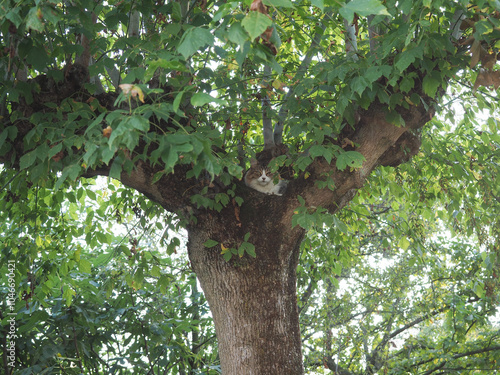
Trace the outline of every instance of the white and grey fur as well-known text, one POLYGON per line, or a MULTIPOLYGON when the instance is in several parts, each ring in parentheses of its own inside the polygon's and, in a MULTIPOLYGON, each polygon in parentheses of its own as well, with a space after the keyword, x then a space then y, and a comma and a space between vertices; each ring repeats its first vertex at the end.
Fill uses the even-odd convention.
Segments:
POLYGON ((268 167, 258 163, 256 160, 251 160, 251 166, 249 170, 245 173, 244 180, 246 185, 258 191, 266 194, 275 195, 281 196, 285 192, 287 187, 288 181, 281 179, 277 173, 273 173, 267 168, 268 167), (280 178, 275 185, 275 182, 276 177, 280 178))

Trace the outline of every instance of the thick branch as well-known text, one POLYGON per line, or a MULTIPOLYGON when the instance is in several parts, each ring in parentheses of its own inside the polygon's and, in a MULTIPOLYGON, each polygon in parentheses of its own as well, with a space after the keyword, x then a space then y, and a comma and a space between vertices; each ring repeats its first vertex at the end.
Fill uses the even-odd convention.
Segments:
POLYGON ((462 9, 456 9, 452 19, 451 30, 451 37, 452 41, 456 41, 459 40, 462 35, 461 25, 462 21, 466 18, 465 13, 462 9))
POLYGON ((270 89, 270 83, 271 67, 267 65, 264 68, 264 73, 263 86, 264 86, 262 98, 262 109, 263 129, 264 145, 264 149, 270 149, 274 147, 275 143, 273 137, 273 133, 272 120, 269 115, 271 110, 270 105, 270 101, 268 91, 266 91, 270 89))
MULTIPOLYGON (((90 46, 91 38, 85 31, 81 36, 80 43, 83 48, 83 50, 81 54, 75 58, 75 64, 79 64, 87 68, 88 68, 91 60, 91 55, 90 46)), ((92 26, 96 23, 97 19, 97 15, 92 11, 91 16, 92 26)), ((90 34, 92 34, 92 31, 86 30, 90 34)))
POLYGON ((300 298, 300 303, 301 307, 299 309, 299 315, 303 312, 309 300, 309 299, 313 293, 316 282, 312 277, 305 291, 300 298))
POLYGON ((140 35, 140 13, 135 9, 133 9, 130 13, 129 19, 129 23, 128 27, 127 34, 130 37, 139 37, 140 35))
POLYGON ((346 30, 345 39, 345 44, 346 54, 349 59, 356 60, 358 59, 357 54, 357 38, 356 25, 357 19, 355 19, 353 23, 349 24, 347 20, 344 19, 344 25, 346 30))
MULTIPOLYGON (((138 161, 133 169, 130 173, 122 172, 120 180, 124 185, 132 188, 141 193, 154 202, 159 204, 168 211, 176 213, 180 215, 184 218, 188 218, 192 212, 190 196, 200 191, 203 187, 204 181, 192 179, 178 179, 179 175, 184 176, 188 170, 188 166, 184 165, 177 165, 174 172, 163 176, 159 181, 153 184, 153 177, 158 170, 143 161, 138 161)), ((89 170, 82 177, 108 176, 112 163, 109 163, 109 167, 105 165, 97 169, 89 170)))

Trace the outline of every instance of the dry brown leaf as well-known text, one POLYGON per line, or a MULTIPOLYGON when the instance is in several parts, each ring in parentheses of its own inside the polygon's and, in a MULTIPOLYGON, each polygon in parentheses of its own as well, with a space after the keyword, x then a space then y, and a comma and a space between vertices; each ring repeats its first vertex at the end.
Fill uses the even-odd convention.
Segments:
POLYGON ((354 142, 353 142, 348 138, 347 137, 343 139, 341 147, 343 149, 347 147, 348 146, 352 147, 354 146, 354 142))
POLYGON ((472 45, 474 43, 475 39, 473 36, 470 37, 466 39, 463 39, 463 37, 459 43, 459 45, 465 46, 470 45, 472 45))
POLYGON ((485 54, 481 59, 481 64, 483 68, 488 70, 492 70, 496 63, 497 59, 496 54, 494 53, 488 53, 490 54, 485 54))
POLYGON ((266 15, 268 15, 267 6, 265 6, 262 2, 262 0, 254 0, 251 5, 250 8, 251 11, 256 11, 266 15))
MULTIPOLYGON (((259 36, 263 39, 263 44, 269 48, 274 55, 276 55, 278 51, 277 50, 276 46, 270 42, 273 32, 273 27, 269 27, 259 36)), ((269 16, 268 13, 267 6, 262 3, 262 0, 254 0, 251 5, 250 7, 250 11, 256 11, 262 14, 269 16)))
POLYGON ((272 27, 268 27, 261 35, 261 37, 265 42, 269 42, 271 38, 273 33, 273 29, 272 27))
POLYGON ((497 90, 500 85, 500 71, 495 71, 480 69, 480 71, 478 75, 474 84, 473 91, 474 92, 481 86, 487 87, 492 86, 497 90))
POLYGON ((474 68, 480 60, 481 56, 481 44, 479 40, 474 40, 471 47, 471 60, 470 64, 471 68, 474 68))
POLYGON ((143 103, 144 103, 144 94, 141 88, 135 85, 131 84, 120 84, 119 86, 122 90, 125 95, 129 95, 132 97, 138 97, 139 100, 143 103))

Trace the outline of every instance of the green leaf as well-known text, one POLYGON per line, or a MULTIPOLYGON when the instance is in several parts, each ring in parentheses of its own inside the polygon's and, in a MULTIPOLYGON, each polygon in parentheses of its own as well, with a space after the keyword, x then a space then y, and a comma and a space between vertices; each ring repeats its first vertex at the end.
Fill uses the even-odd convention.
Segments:
POLYGON ((26 23, 26 28, 40 32, 44 31, 44 26, 42 21, 41 20, 42 14, 41 9, 35 7, 30 9, 27 16, 26 23))
POLYGON ((122 168, 122 162, 118 158, 114 160, 111 166, 109 173, 109 177, 119 180, 120 180, 121 176, 122 168))
POLYGON ((73 296, 77 293, 69 286, 64 286, 63 289, 63 298, 65 299, 66 305, 67 306, 69 307, 71 305, 73 296))
POLYGON ((241 23, 238 22, 231 25, 228 30, 228 37, 230 41, 241 46, 247 41, 249 40, 249 36, 242 26, 241 23))
POLYGON ((232 254, 229 250, 227 253, 226 251, 223 255, 223 259, 227 262, 232 258, 232 254))
POLYGON ((324 0, 311 0, 311 4, 316 7, 320 9, 321 10, 325 9, 324 8, 324 0))
POLYGON ((331 148, 326 147, 322 145, 313 145, 309 150, 309 152, 310 156, 314 158, 319 157, 324 157, 327 162, 330 163, 333 158, 333 152, 331 148))
POLYGON ((337 262, 334 267, 333 273, 340 276, 342 271, 342 264, 339 262, 337 262))
POLYGON ((86 259, 80 259, 79 266, 79 268, 80 272, 89 273, 91 273, 91 263, 86 259))
POLYGON ((244 256, 246 246, 243 245, 246 243, 244 243, 239 247, 237 252, 240 258, 244 256))
POLYGON ((335 216, 333 217, 333 221, 335 225, 340 231, 344 233, 348 233, 348 228, 346 224, 341 220, 335 216))
POLYGON ((48 6, 43 6, 41 10, 41 15, 45 21, 49 21, 52 25, 56 25, 61 21, 60 14, 54 10, 55 9, 48 6))
POLYGON ((200 93, 195 93, 191 98, 191 104, 194 106, 202 106, 209 103, 215 103, 221 105, 227 105, 227 101, 226 101, 222 99, 215 98, 210 95, 205 93, 199 92, 200 93))
POLYGON ((170 60, 164 59, 158 58, 160 59, 153 60, 148 62, 146 71, 144 77, 144 81, 147 82, 153 77, 156 70, 160 68, 177 71, 184 72, 189 71, 186 67, 185 63, 177 60, 170 60))
POLYGON ((383 74, 383 73, 382 69, 378 66, 371 66, 364 72, 363 76, 371 83, 372 83, 378 80, 383 74))
POLYGON ((157 277, 161 277, 161 272, 160 268, 156 265, 153 265, 152 269, 151 267, 151 276, 157 277))
POLYGON ((169 170, 175 166, 179 158, 176 147, 173 145, 171 145, 166 147, 166 151, 164 151, 161 157, 161 159, 164 163, 164 169, 169 170))
POLYGON ((261 13, 254 11, 252 11, 243 19, 242 24, 243 28, 247 31, 251 39, 253 40, 262 34, 268 27, 272 26, 272 20, 267 16, 261 13))
POLYGON ((247 254, 252 257, 255 258, 256 258, 255 246, 253 244, 246 242, 246 246, 244 248, 247 254))
POLYGON ((410 244, 409 240, 405 237, 402 237, 399 242, 398 245, 398 246, 404 250, 407 250, 410 245, 410 244))
POLYGON ((229 164, 228 167, 228 171, 230 175, 235 177, 240 178, 242 177, 243 169, 240 165, 234 164, 229 164))
POLYGON ((480 298, 484 298, 485 292, 485 290, 483 284, 479 280, 474 283, 474 291, 476 295, 480 298))
POLYGON ((82 169, 79 164, 73 164, 64 168, 61 175, 57 181, 55 185, 55 190, 58 190, 64 181, 68 178, 73 181, 76 180, 80 173, 82 169))
POLYGON ((424 90, 424 91, 428 96, 433 97, 436 95, 437 91, 441 84, 441 77, 439 73, 437 72, 430 72, 432 73, 426 75, 423 80, 422 86, 424 90))
POLYGON ((336 161, 336 166, 339 170, 343 171, 346 167, 355 168, 360 168, 365 160, 364 156, 360 153, 355 151, 347 151, 339 154, 336 161))
POLYGON ((269 6, 277 7, 292 8, 296 8, 290 0, 263 0, 262 3, 269 6))
POLYGON ((29 167, 35 162, 36 158, 36 150, 32 150, 34 151, 29 152, 21 157, 20 160, 20 167, 21 169, 25 169, 29 167))
POLYGON ((210 248, 217 245, 218 243, 218 242, 211 239, 210 239, 206 241, 203 245, 206 247, 210 248))
POLYGON ((401 72, 405 70, 418 58, 422 58, 424 50, 424 45, 419 45, 409 49, 405 50, 396 56, 396 58, 394 66, 401 72))
POLYGON ((143 116, 134 116, 130 117, 129 121, 133 128, 145 132, 149 131, 150 124, 148 120, 148 119, 143 116))
POLYGON ((184 91, 179 92, 176 96, 173 102, 173 111, 176 113, 178 113, 182 99, 183 96, 186 91, 182 90, 184 91))
POLYGON ((364 92, 367 87, 371 87, 371 82, 370 82, 363 76, 359 76, 361 77, 354 77, 351 82, 351 89, 356 92, 360 95, 364 92))
POLYGON ((186 32, 183 36, 179 45, 177 48, 178 52, 186 59, 187 59, 196 52, 203 47, 207 46, 212 46, 214 43, 214 37, 211 32, 207 29, 199 27, 193 27, 186 32))
POLYGON ((381 15, 390 16, 385 6, 378 0, 353 0, 341 7, 339 11, 342 16, 346 19, 349 24, 353 22, 355 12, 360 16, 381 15))
POLYGON ((48 158, 52 158, 54 156, 62 150, 63 144, 61 143, 59 143, 57 144, 49 150, 48 157, 48 158))
POLYGON ((10 21, 18 28, 21 24, 23 20, 21 16, 19 14, 21 10, 21 7, 15 7, 5 14, 5 18, 6 18, 10 21))

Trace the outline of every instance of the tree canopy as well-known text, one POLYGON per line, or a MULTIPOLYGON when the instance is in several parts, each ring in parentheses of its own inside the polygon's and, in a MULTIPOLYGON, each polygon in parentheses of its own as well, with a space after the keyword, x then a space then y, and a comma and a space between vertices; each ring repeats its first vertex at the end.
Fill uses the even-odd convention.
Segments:
POLYGON ((0 27, 0 215, 2 288, 2 363, 5 373, 121 373, 190 374, 201 373, 287 373, 392 374, 473 373, 498 369, 500 342, 497 315, 500 265, 500 144, 498 107, 500 27, 500 9, 496 1, 386 1, 372 0, 330 1, 250 0, 242 2, 198 1, 42 1, 1 2, 0 27), (253 158, 266 163, 290 183, 283 197, 265 195, 247 188, 241 179, 253 158))

